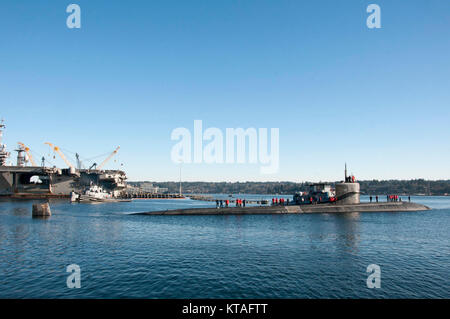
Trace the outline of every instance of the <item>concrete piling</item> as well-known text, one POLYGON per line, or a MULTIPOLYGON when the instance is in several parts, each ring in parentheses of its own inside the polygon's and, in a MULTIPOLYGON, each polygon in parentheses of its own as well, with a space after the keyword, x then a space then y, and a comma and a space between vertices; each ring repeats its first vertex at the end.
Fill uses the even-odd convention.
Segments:
POLYGON ((43 204, 33 204, 32 209, 32 217, 49 217, 51 216, 51 212, 50 208, 49 203, 45 203, 43 204))

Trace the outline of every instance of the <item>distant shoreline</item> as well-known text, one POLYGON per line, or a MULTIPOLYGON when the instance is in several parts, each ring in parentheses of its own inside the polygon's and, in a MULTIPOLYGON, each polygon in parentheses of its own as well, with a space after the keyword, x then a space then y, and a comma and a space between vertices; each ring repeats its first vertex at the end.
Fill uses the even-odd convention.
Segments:
MULTIPOLYGON (((310 182, 206 182, 185 182, 181 181, 182 193, 187 194, 243 194, 268 195, 274 194, 285 195, 291 195, 300 191, 308 191, 310 182)), ((439 180, 435 181, 419 179, 414 180, 365 180, 359 181, 361 194, 371 196, 393 194, 404 196, 450 196, 450 180, 439 180)), ((180 187, 180 182, 163 182, 141 181, 135 182, 131 181, 127 184, 137 187, 147 184, 152 184, 157 187, 165 189, 169 193, 179 193, 180 187)), ((324 182, 332 185, 338 182, 324 182)))

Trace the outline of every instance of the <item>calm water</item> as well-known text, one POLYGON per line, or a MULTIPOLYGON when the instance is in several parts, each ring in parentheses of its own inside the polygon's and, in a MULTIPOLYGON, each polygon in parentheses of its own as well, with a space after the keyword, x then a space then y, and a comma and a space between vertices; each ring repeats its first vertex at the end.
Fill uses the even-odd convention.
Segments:
POLYGON ((102 204, 72 204, 62 201, 51 203, 53 216, 46 220, 31 218, 31 202, 0 202, 0 298, 257 298, 450 298, 450 197, 417 197, 412 200, 431 206, 433 210, 425 212, 401 213, 370 213, 264 216, 132 216, 132 212, 200 206, 210 206, 215 204, 181 200, 140 200, 130 203, 102 204), (77 263, 81 268, 81 289, 68 289, 66 285, 66 266, 77 263), (381 289, 368 289, 366 285, 366 269, 369 264, 378 264, 381 268, 381 289))

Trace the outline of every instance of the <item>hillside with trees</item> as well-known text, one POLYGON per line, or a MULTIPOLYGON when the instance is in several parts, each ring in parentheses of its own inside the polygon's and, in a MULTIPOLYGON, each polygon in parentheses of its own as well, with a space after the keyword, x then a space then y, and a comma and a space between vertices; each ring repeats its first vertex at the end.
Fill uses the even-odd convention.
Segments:
MULTIPOLYGON (((250 194, 293 194, 298 191, 304 191, 308 190, 308 182, 301 183, 287 182, 182 182, 182 191, 186 194, 196 194, 200 193, 207 194, 218 194, 216 193, 229 194, 243 193, 250 194)), ((415 180, 381 180, 359 181, 361 188, 361 193, 369 195, 397 194, 412 195, 450 195, 450 180, 429 181, 422 179, 415 180)), ((153 184, 161 188, 167 188, 169 193, 179 193, 179 182, 152 182, 153 184)), ((129 182, 130 185, 139 187, 142 182, 129 182)), ((336 182, 330 182, 331 185, 336 182)))

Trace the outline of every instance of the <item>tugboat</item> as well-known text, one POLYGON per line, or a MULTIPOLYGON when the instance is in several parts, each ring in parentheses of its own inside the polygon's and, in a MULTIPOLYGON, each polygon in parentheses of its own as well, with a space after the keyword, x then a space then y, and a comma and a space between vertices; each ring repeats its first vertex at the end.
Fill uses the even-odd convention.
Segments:
POLYGON ((92 185, 82 194, 78 194, 74 192, 71 193, 71 202, 128 202, 132 200, 119 199, 115 198, 111 192, 107 192, 101 187, 97 185, 92 185))
POLYGON ((317 203, 328 203, 336 201, 336 193, 334 189, 329 184, 321 183, 315 183, 309 185, 310 189, 308 192, 298 192, 294 194, 293 201, 293 205, 297 205, 317 203))

